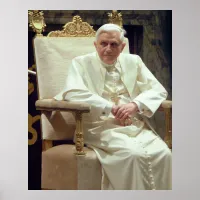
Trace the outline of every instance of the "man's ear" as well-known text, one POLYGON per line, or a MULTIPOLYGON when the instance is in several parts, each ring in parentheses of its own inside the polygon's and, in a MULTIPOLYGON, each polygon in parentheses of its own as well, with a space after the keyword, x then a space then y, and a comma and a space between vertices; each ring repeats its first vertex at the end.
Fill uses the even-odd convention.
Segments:
POLYGON ((121 51, 121 53, 126 45, 125 41, 124 43, 123 41, 121 51))
POLYGON ((96 41, 94 41, 94 45, 97 50, 97 45, 96 41))

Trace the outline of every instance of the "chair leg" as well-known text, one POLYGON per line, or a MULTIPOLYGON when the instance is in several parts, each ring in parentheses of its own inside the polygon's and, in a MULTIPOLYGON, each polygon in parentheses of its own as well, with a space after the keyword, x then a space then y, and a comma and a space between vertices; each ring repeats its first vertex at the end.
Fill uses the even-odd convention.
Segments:
POLYGON ((172 114, 171 110, 173 109, 170 108, 164 108, 165 116, 165 129, 166 131, 164 140, 170 149, 172 149, 172 114))
POLYGON ((53 147, 53 141, 51 140, 43 140, 42 143, 42 151, 45 151, 52 147, 53 147))

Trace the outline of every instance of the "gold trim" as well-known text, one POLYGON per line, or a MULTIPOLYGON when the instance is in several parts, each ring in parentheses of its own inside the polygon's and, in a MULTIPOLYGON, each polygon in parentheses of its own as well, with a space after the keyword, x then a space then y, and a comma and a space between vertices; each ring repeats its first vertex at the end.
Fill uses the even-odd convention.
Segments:
POLYGON ((123 27, 123 25, 122 14, 117 12, 117 10, 112 10, 112 13, 108 13, 108 19, 109 23, 116 24, 120 26, 122 29, 123 27))
POLYGON ((67 23, 63 26, 63 30, 52 31, 46 36, 51 37, 91 37, 95 36, 95 32, 92 25, 91 27, 87 22, 83 22, 80 16, 76 15, 75 17, 74 15, 72 22, 69 22, 67 23))
POLYGON ((42 142, 42 151, 45 151, 53 147, 53 141, 51 140, 45 140, 45 138, 42 142))
POLYGON ((166 132, 164 140, 170 149, 172 149, 172 117, 171 108, 164 108, 165 116, 165 120, 166 132))
POLYGON ((46 26, 43 15, 43 12, 38 10, 34 10, 32 11, 28 11, 28 14, 30 18, 30 22, 29 26, 32 27, 33 31, 36 32, 36 36, 43 36, 42 33, 44 30, 44 29, 46 26))
POLYGON ((31 95, 34 91, 34 84, 30 82, 29 83, 30 77, 28 77, 28 95, 31 95))
POLYGON ((75 141, 76 146, 76 150, 75 154, 78 155, 85 155, 85 153, 83 149, 84 145, 83 133, 82 120, 82 114, 84 113, 79 111, 75 113, 76 127, 76 143, 75 141))
POLYGON ((38 133, 37 132, 32 126, 36 121, 40 120, 40 116, 38 115, 37 115, 33 117, 32 115, 28 114, 28 133, 32 134, 32 138, 30 139, 28 139, 28 145, 34 145, 36 142, 38 137, 38 133))
MULTIPOLYGON (((34 87, 34 83, 33 83, 29 81, 30 79, 29 75, 28 77, 28 95, 32 94, 33 91, 34 93, 35 88, 34 87)), ((33 74, 37 72, 33 71, 35 69, 35 65, 33 64, 32 66, 28 68, 28 73, 29 73, 33 74)))

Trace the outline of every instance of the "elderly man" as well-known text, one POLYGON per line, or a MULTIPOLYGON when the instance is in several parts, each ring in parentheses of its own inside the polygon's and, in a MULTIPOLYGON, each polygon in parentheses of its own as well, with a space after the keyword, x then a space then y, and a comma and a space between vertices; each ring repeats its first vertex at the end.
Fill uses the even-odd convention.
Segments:
POLYGON ((68 78, 64 90, 55 97, 55 99, 89 103, 91 106, 91 112, 83 117, 83 126, 85 143, 95 151, 102 166, 103 175, 102 178, 102 189, 107 190, 166 190, 171 189, 171 151, 159 136, 152 130, 147 118, 152 116, 167 96, 167 92, 147 68, 141 59, 138 55, 125 54, 121 53, 125 46, 124 37, 125 30, 114 24, 105 24, 99 28, 96 34, 96 40, 94 44, 96 48, 96 52, 74 58, 68 72, 68 78))

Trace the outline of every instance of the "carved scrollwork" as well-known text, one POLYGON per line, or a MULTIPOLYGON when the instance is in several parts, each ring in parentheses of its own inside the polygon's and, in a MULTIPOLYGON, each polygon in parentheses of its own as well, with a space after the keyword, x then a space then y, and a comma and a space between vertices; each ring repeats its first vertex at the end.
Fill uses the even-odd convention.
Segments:
POLYGON ((122 29, 123 25, 122 14, 117 12, 117 10, 113 10, 112 13, 108 13, 108 16, 109 20, 108 18, 109 23, 116 24, 120 26, 122 29))
POLYGON ((48 37, 90 37, 95 36, 95 32, 92 26, 90 26, 87 22, 83 22, 80 16, 76 15, 75 17, 74 15, 72 22, 70 22, 66 23, 63 27, 63 30, 51 31, 48 35, 48 37))
POLYGON ((42 33, 44 30, 44 29, 46 26, 43 15, 43 12, 38 10, 32 10, 34 11, 29 11, 28 14, 30 18, 30 22, 29 26, 32 27, 33 31, 36 32, 36 36, 43 36, 42 33))
POLYGON ((75 114, 76 126, 76 153, 74 154, 79 155, 85 155, 85 153, 83 149, 84 145, 83 133, 82 130, 83 132, 82 127, 82 115, 83 113, 79 111, 78 110, 75 114))
POLYGON ((28 115, 28 131, 32 136, 32 138, 30 139, 28 139, 28 145, 32 145, 35 144, 36 140, 37 142, 38 135, 37 131, 32 127, 35 122, 39 120, 40 120, 40 116, 39 115, 33 116, 29 114, 28 115))

